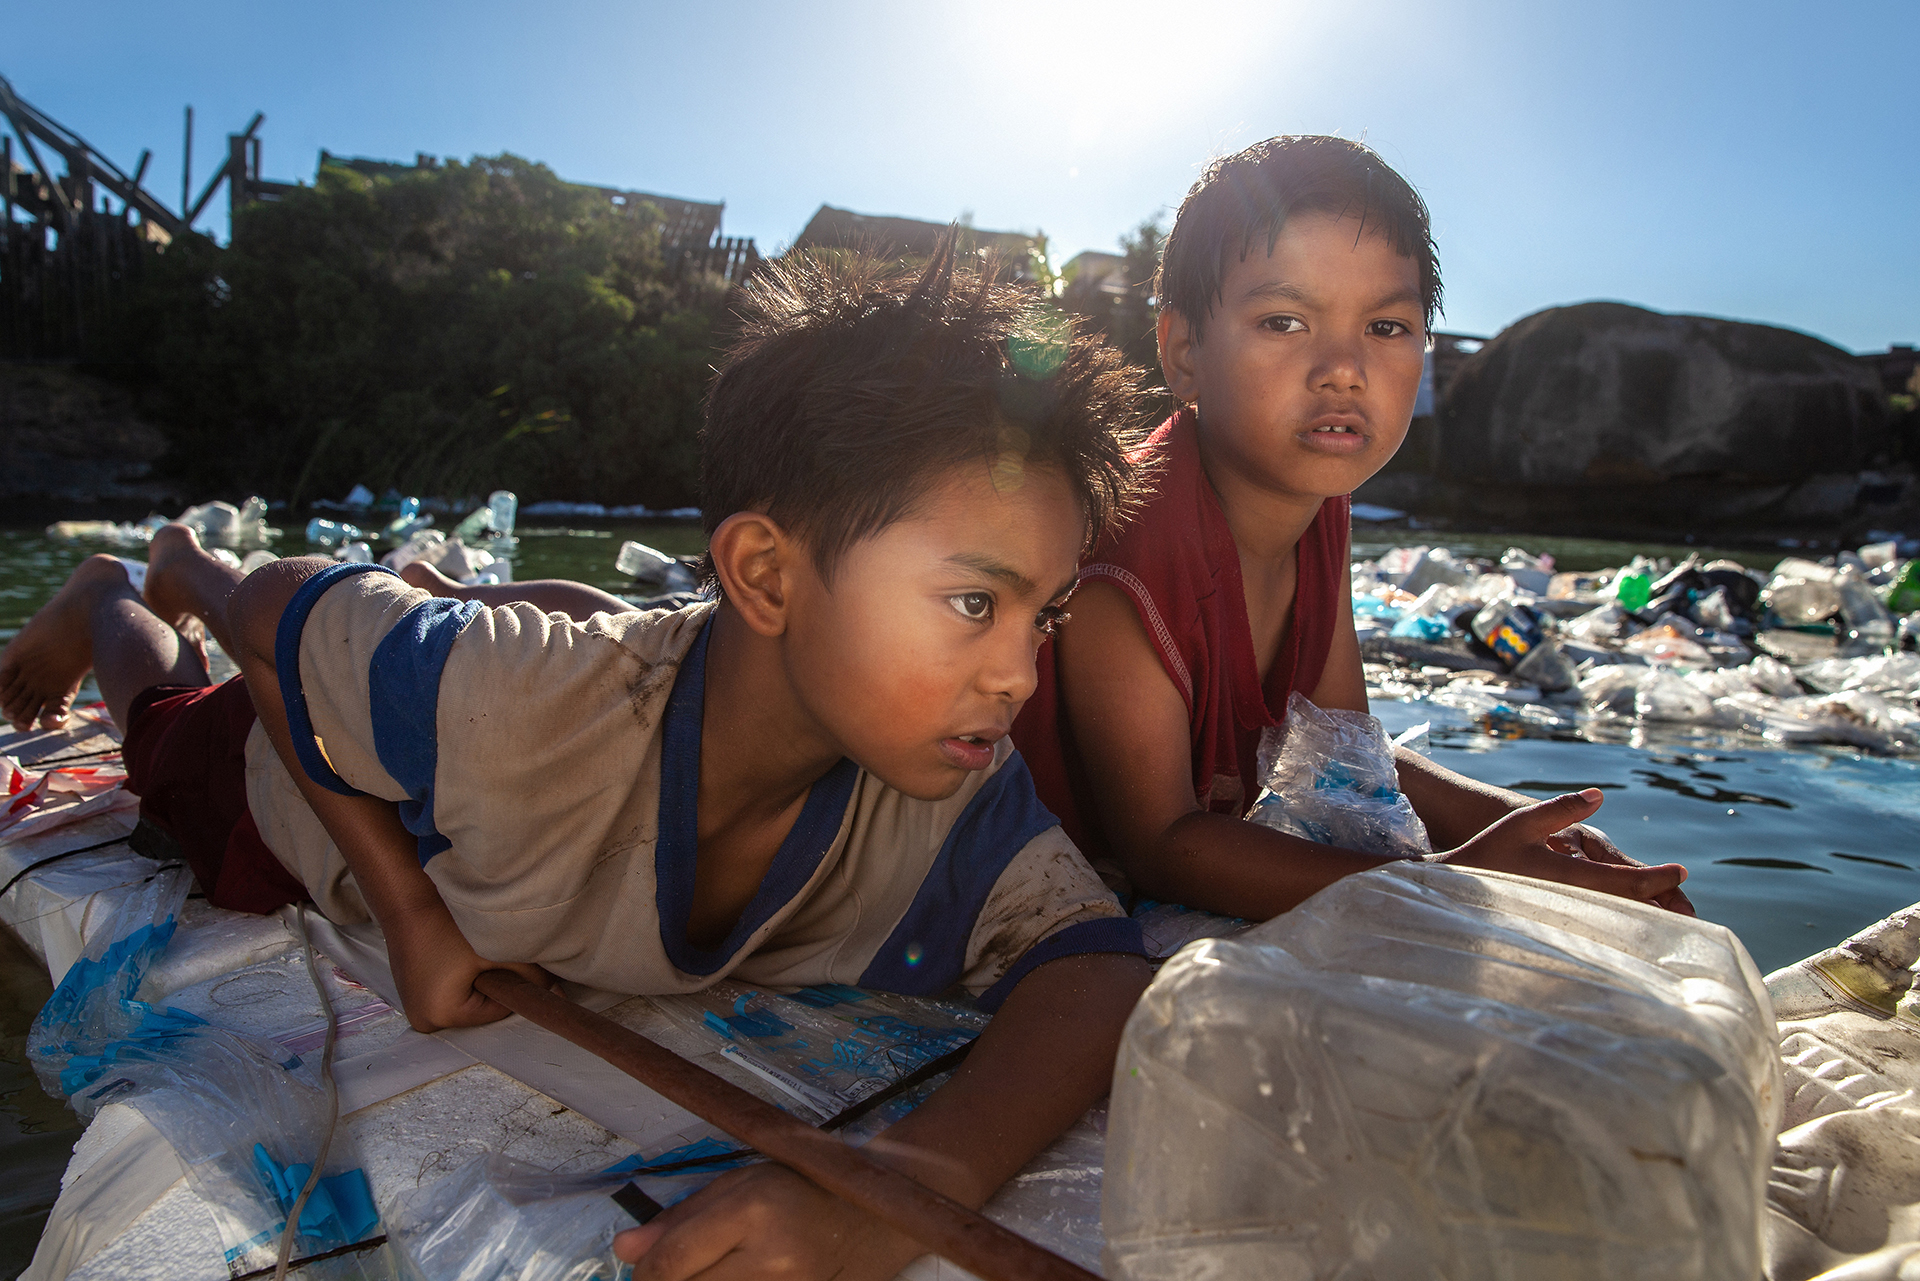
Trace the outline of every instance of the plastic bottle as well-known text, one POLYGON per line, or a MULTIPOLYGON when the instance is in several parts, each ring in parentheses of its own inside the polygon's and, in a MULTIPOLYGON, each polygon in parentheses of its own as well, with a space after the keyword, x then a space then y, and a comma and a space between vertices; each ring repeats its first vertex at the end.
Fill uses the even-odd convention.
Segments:
POLYGON ((1905 614, 1920 610, 1920 557, 1907 563, 1892 582, 1886 601, 1888 608, 1895 614, 1905 614))
POLYGON ((499 538, 511 538, 514 534, 517 512, 517 495, 511 491, 501 490, 492 492, 488 500, 488 507, 492 514, 492 529, 499 538))
POLYGON ((1165 964, 1127 1022, 1116 1065, 1105 1151, 1102 1273, 1112 1281, 1197 1277, 1546 1277, 1629 1281, 1747 1281, 1761 1274, 1767 1179, 1782 1095, 1779 1034, 1759 971, 1730 932, 1703 921, 1513 876, 1401 862, 1341 879, 1305 903, 1234 939, 1193 942, 1165 964))
POLYGON ((349 563, 371 564, 373 560, 370 546, 365 541, 349 541, 335 550, 334 556, 337 561, 349 563))
POLYGON ((306 528, 306 538, 309 543, 324 547, 330 547, 361 540, 364 536, 361 530, 349 523, 333 521, 317 517, 310 520, 306 528))
POLYGON ((1543 637, 1512 669, 1516 677, 1536 686, 1546 693, 1556 693, 1573 688, 1578 683, 1578 674, 1573 664, 1552 639, 1543 637))
POLYGON ((493 513, 490 507, 482 506, 473 510, 455 526, 449 537, 471 545, 476 544, 493 531, 493 513))
POLYGON ((1645 609, 1650 599, 1651 576, 1643 571, 1627 570, 1616 577, 1612 586, 1613 595, 1621 607, 1630 613, 1645 609))
POLYGON ((388 553, 380 562, 397 572, 415 561, 422 561, 429 565, 437 565, 445 553, 446 540, 437 530, 423 529, 413 533, 403 545, 388 553))
POLYGON ((1470 625, 1473 635, 1487 646, 1512 670, 1544 639, 1544 631, 1537 616, 1533 610, 1505 596, 1491 602, 1474 617, 1470 625))
POLYGON ((616 557, 615 566, 617 571, 641 583, 652 584, 664 584, 670 567, 676 564, 673 558, 647 545, 634 541, 622 542, 616 557))
POLYGON ((235 541, 242 545, 258 545, 268 541, 279 532, 269 528, 266 523, 268 505, 264 499, 256 495, 247 498, 240 507, 237 515, 234 533, 235 541))

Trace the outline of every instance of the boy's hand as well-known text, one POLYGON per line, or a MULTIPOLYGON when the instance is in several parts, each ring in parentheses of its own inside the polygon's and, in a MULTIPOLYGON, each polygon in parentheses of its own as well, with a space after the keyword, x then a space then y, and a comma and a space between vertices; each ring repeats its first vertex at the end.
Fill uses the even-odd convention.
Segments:
POLYGON ((443 905, 436 903, 397 919, 387 931, 390 965, 409 1024, 420 1032, 485 1024, 505 1018, 511 1011, 473 989, 474 978, 491 969, 509 969, 544 987, 553 988, 557 980, 539 965, 489 961, 477 955, 443 905))
POLYGON ((1430 856, 1430 861, 1507 872, 1572 885, 1658 905, 1685 914, 1693 914, 1692 906, 1678 888, 1687 873, 1679 863, 1648 867, 1628 858, 1592 829, 1573 830, 1598 809, 1604 797, 1598 789, 1587 789, 1514 810, 1457 848, 1430 856))
POLYGON ((659 1215, 649 1224, 619 1233, 613 1241, 617 1258, 634 1263, 633 1281, 746 1281, 760 1278, 825 1279, 840 1281, 885 1281, 927 1250, 922 1245, 826 1192, 784 1166, 762 1165, 727 1173, 694 1196, 659 1215))
MULTIPOLYGON (((1586 823, 1578 823, 1550 837, 1544 842, 1551 850, 1571 857, 1624 867, 1644 868, 1649 866, 1625 854, 1601 830, 1586 823)), ((1656 905, 1691 917, 1697 914, 1687 895, 1677 886, 1648 900, 1656 905)))

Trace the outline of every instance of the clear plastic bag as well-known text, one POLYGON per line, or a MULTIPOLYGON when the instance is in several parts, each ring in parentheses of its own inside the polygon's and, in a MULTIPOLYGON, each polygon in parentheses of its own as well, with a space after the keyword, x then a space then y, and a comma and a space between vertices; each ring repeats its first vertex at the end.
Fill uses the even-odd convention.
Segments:
POLYGON ((392 1216, 390 1238, 408 1264, 410 1274, 425 1281, 585 1281, 628 1276, 630 1271, 611 1254, 613 1235, 638 1223, 611 1195, 630 1181, 625 1173, 557 1174, 494 1153, 473 1159, 452 1174, 407 1196, 392 1216))
POLYGON ((1291 696, 1284 723, 1263 733, 1260 756, 1265 789, 1249 816, 1254 822, 1316 842, 1374 854, 1411 857, 1432 851, 1426 827, 1399 789, 1392 744, 1377 717, 1349 711, 1322 709, 1297 692, 1291 696))
POLYGON ((816 985, 785 995, 769 993, 734 982, 723 982, 694 993, 649 998, 663 1013, 717 1047, 728 1060, 774 1088, 790 1110, 814 1122, 827 1121, 973 1040, 986 1025, 987 1015, 957 1004, 929 999, 869 992, 842 985, 816 985))

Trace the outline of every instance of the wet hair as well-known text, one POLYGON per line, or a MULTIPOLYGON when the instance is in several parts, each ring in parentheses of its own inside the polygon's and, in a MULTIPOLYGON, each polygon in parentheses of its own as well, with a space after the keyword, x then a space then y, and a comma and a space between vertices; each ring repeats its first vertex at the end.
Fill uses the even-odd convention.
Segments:
POLYGON ((759 510, 802 538, 825 581, 848 548, 909 515, 942 477, 956 467, 977 464, 999 477, 1042 465, 1064 473, 1085 509, 1089 542, 1111 528, 1130 506, 1135 479, 1128 454, 1143 436, 1147 411, 1140 373, 1033 288, 997 282, 994 265, 960 258, 951 228, 924 265, 912 267, 848 253, 794 254, 771 264, 744 287, 738 336, 725 353, 708 396, 702 440, 703 517, 708 535, 736 511, 759 510))
POLYGON ((1442 287, 1427 207, 1418 193, 1370 148, 1357 142, 1321 134, 1274 137, 1211 163, 1186 196, 1167 239, 1153 289, 1161 307, 1177 308, 1189 323, 1196 341, 1221 296, 1229 259, 1244 260, 1262 238, 1270 255, 1287 220, 1294 214, 1312 212, 1359 219, 1361 231, 1385 236, 1397 253, 1416 261, 1427 326, 1430 330, 1440 308, 1442 287))

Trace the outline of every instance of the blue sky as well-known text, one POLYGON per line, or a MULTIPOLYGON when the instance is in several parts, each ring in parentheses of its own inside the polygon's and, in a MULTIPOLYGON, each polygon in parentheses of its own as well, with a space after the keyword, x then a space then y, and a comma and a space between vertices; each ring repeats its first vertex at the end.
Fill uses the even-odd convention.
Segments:
POLYGON ((941 6, 842 0, 816 4, 412 3, 15 3, 6 11, 0 69, 18 92, 130 169, 143 146, 156 151, 148 186, 177 202, 183 104, 197 109, 196 174, 202 180, 255 109, 261 111, 267 176, 312 179, 318 150, 401 159, 511 151, 546 162, 565 178, 727 202, 725 228, 773 250, 794 238, 818 204, 1048 233, 1058 261, 1083 248, 1109 249, 1129 226, 1176 205, 1206 159, 1280 132, 1332 132, 1367 139, 1423 192, 1432 208, 1448 295, 1444 328, 1487 334, 1542 307, 1596 298, 1789 325, 1858 351, 1920 340, 1920 7, 1909 0, 1811 3, 1297 3, 1293 0, 1175 0, 1158 4, 988 0, 941 6))

